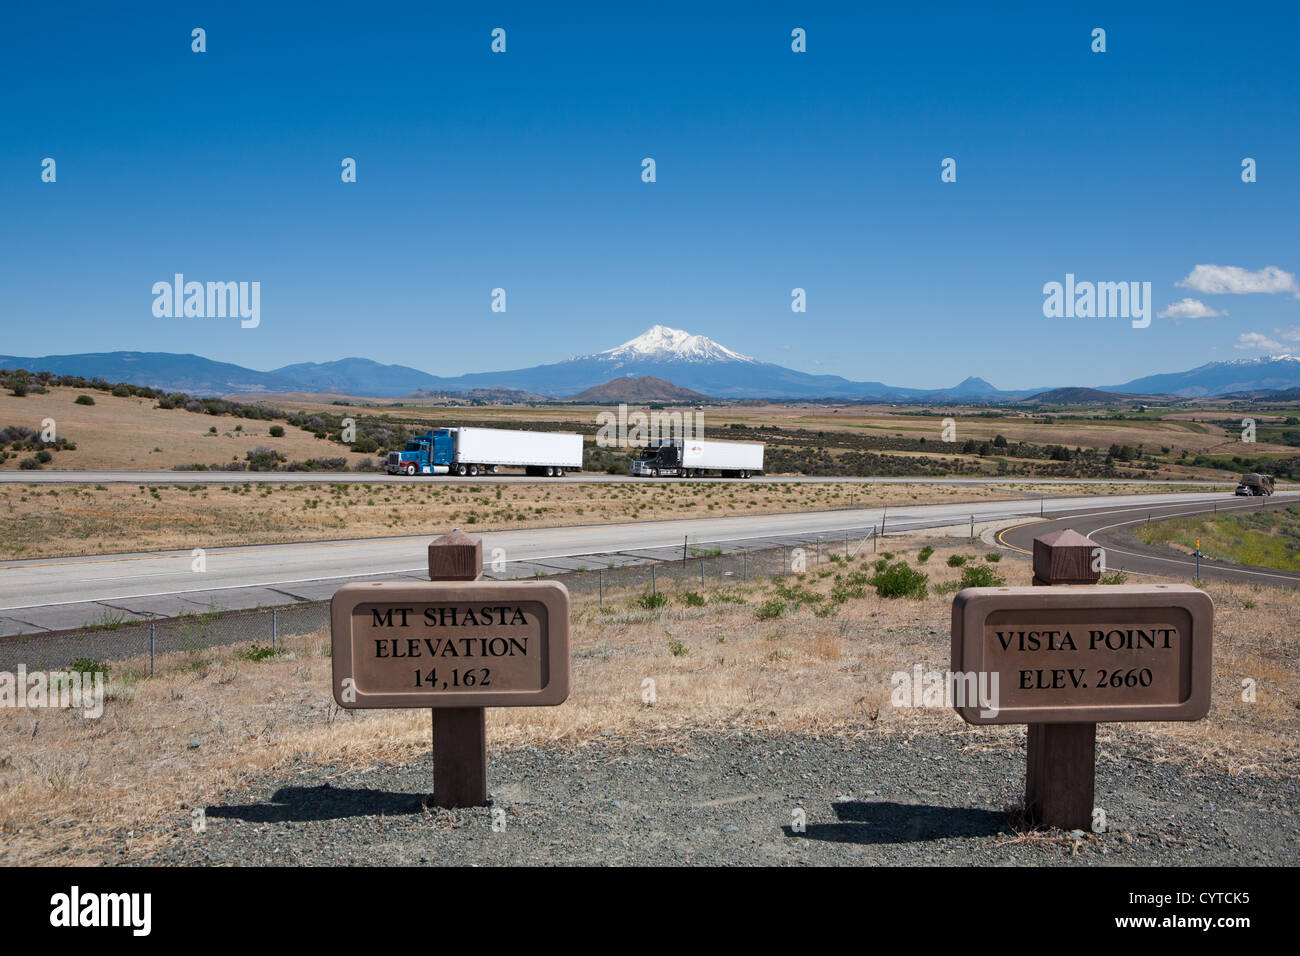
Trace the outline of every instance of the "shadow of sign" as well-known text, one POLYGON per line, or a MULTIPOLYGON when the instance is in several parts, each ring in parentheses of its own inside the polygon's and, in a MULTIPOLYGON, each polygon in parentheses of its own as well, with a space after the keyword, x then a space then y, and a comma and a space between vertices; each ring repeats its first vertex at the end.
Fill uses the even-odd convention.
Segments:
POLYGON ((832 804, 840 823, 807 823, 805 832, 795 832, 789 824, 782 828, 786 836, 831 842, 870 844, 897 844, 950 838, 979 837, 1011 831, 1003 813, 981 809, 905 804, 886 801, 877 802, 843 801, 832 804))
POLYGON ((372 789, 344 789, 325 785, 316 787, 282 787, 272 795, 269 802, 232 806, 212 806, 205 809, 207 818, 228 818, 260 823, 307 822, 362 816, 417 814, 423 812, 431 799, 430 795, 392 792, 372 789))

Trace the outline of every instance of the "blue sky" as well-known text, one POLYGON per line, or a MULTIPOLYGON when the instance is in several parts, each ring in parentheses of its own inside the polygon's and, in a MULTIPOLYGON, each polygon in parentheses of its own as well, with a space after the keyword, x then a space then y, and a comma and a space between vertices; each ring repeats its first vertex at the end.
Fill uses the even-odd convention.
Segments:
POLYGON ((1181 5, 1137 14, 1126 5, 968 11, 943 6, 878 8, 653 3, 644 12, 610 13, 611 5, 331 5, 259 4, 6 4, 0 24, 0 353, 28 355, 124 349, 191 352, 260 369, 357 355, 446 375, 529 366, 616 345, 659 323, 706 335, 735 350, 802 370, 932 388, 978 374, 1001 387, 1119 383, 1138 376, 1299 346, 1300 300, 1286 278, 1300 271, 1300 72, 1293 45, 1300 19, 1295 6, 1181 5), (1143 330, 1122 319, 1045 319, 1042 286, 1070 274, 1091 281, 1151 281, 1156 311, 1189 297, 1218 317, 1154 320, 1143 330), (154 317, 151 286, 180 272, 189 280, 261 282, 261 325, 244 330, 237 319, 154 317), (357 159, 357 183, 340 182, 342 158, 357 159), (191 28, 207 30, 207 53, 191 52, 191 28), (806 289, 808 312, 790 312, 792 288, 806 289), (957 159, 957 182, 939 182, 944 157, 957 159), (490 52, 492 28, 506 29, 507 53, 490 52), (1256 159, 1258 182, 1241 182, 1242 157, 1256 159), (807 30, 807 53, 790 51, 792 28, 807 30), (655 158, 657 182, 641 182, 642 158, 655 158), (1091 52, 1093 27, 1106 29, 1106 53, 1091 52), (56 159, 57 182, 40 181, 44 157, 56 159), (506 289, 507 312, 489 310, 495 287, 506 289), (1266 282, 1254 273, 1272 265, 1285 275, 1266 282))

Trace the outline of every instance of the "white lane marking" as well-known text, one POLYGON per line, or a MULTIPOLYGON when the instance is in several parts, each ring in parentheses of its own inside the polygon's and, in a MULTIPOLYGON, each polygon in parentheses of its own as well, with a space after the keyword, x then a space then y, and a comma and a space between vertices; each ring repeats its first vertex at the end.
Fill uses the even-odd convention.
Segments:
POLYGON ((181 571, 142 572, 137 574, 105 577, 82 579, 77 583, 99 583, 107 581, 122 580, 161 576, 174 576, 195 572, 181 571))

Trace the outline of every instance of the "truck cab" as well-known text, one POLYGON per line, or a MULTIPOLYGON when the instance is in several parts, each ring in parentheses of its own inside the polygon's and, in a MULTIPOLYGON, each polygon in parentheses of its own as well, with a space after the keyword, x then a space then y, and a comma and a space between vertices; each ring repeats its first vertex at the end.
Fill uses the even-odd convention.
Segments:
POLYGON ((672 442, 656 442, 649 444, 639 452, 631 467, 631 473, 636 476, 677 476, 681 467, 681 446, 672 442))
POLYGON ((389 452, 385 470, 390 474, 404 474, 410 476, 418 474, 446 474, 450 469, 454 446, 453 436, 448 429, 440 429, 416 437, 408 442, 401 451, 389 452))

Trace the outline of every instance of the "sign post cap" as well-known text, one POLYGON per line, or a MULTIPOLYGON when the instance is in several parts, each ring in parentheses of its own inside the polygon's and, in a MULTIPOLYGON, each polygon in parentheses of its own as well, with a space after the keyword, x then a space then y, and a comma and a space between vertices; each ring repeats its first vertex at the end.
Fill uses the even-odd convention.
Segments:
POLYGON ((1090 549, 1096 545, 1092 540, 1072 529, 1067 528, 1062 530, 1045 534, 1034 538, 1035 542, 1041 542, 1048 547, 1086 547, 1090 549))
POLYGON ((431 580, 458 581, 477 581, 482 575, 482 538, 456 529, 430 542, 428 549, 429 576, 431 580))
POLYGON ((1096 543, 1073 529, 1065 529, 1036 537, 1033 542, 1033 568, 1035 583, 1042 585, 1081 584, 1094 584, 1100 580, 1100 568, 1094 561, 1094 553, 1100 548, 1096 543))

